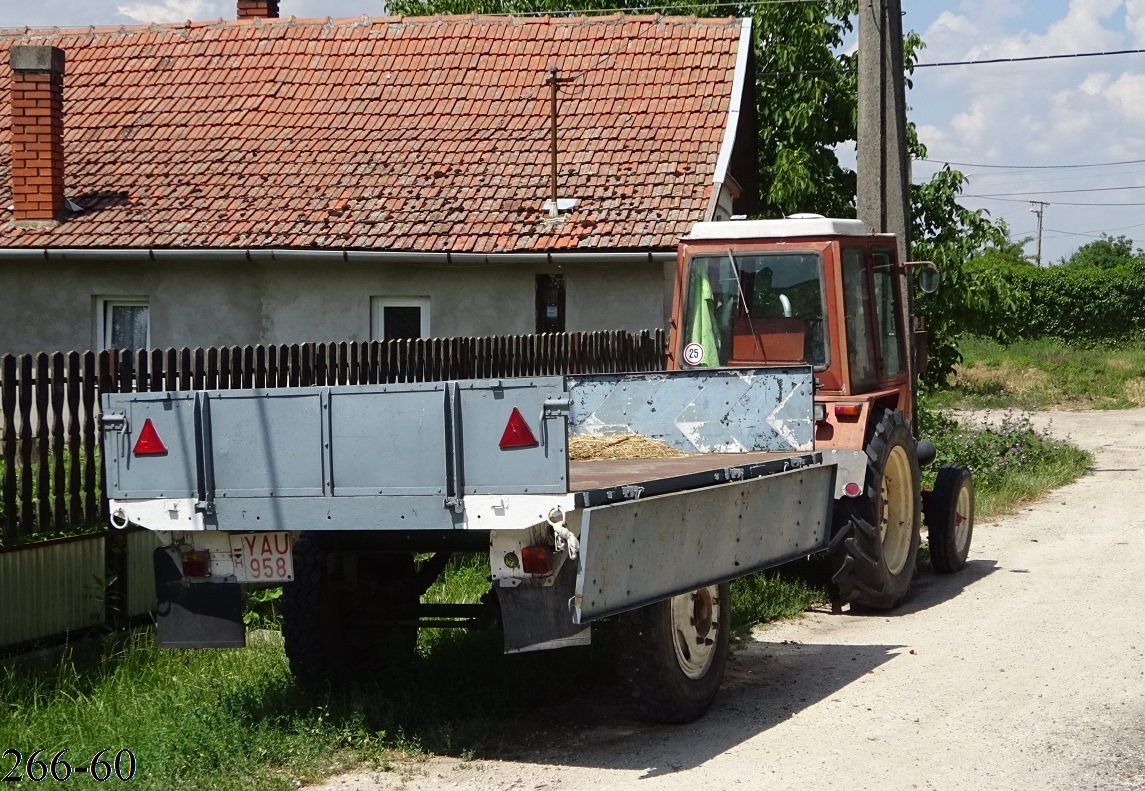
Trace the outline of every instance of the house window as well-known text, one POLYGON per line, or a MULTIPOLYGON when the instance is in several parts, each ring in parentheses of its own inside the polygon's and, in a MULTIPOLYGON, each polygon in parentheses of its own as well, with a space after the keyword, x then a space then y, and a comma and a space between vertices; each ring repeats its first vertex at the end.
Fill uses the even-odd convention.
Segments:
POLYGON ((536 276, 536 333, 565 333, 565 280, 563 275, 540 274, 536 276))
POLYGON ((371 297, 371 336, 373 340, 386 340, 430 337, 430 297, 371 297))
POLYGON ((147 297, 133 296, 129 297, 97 297, 95 321, 97 345, 101 348, 131 349, 150 348, 149 302, 147 297))

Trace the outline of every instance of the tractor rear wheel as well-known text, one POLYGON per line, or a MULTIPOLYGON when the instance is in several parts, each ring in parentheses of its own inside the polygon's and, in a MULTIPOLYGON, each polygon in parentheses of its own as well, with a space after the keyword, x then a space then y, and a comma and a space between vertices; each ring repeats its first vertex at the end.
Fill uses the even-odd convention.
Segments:
POLYGON ((887 410, 876 426, 866 447, 867 467, 865 492, 857 499, 840 501, 842 526, 831 541, 830 550, 834 572, 832 580, 836 605, 847 603, 863 608, 888 609, 895 607, 909 596, 914 575, 920 538, 921 510, 920 473, 915 440, 901 412, 887 410))

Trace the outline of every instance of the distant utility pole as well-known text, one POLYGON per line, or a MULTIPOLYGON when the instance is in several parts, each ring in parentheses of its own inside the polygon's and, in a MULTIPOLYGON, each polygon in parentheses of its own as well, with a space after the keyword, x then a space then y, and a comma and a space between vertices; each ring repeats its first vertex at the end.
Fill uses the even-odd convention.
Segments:
POLYGON ((1044 210, 1049 204, 1043 201, 1030 201, 1031 205, 1030 211, 1037 215, 1036 257, 1035 255, 1036 266, 1041 266, 1042 241, 1043 229, 1043 220, 1044 210))
POLYGON ((857 217, 878 232, 894 233, 898 237, 900 260, 908 260, 910 255, 910 219, 909 202, 910 166, 907 145, 904 65, 901 0, 860 0, 858 18, 857 217))

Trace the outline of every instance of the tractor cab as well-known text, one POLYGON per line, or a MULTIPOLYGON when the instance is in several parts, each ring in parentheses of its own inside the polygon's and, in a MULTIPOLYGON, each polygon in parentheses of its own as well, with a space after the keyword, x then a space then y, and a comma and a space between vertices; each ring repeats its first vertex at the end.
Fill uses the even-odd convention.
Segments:
MULTIPOLYGON (((924 517, 935 570, 953 573, 965 565, 973 529, 973 480, 969 468, 949 463, 939 468, 932 491, 923 488, 920 468, 935 459, 934 444, 915 436, 912 377, 923 368, 926 344, 921 322, 911 316, 911 281, 892 234, 874 234, 862 221, 799 215, 781 220, 699 223, 679 244, 673 311, 669 337, 669 367, 686 369, 802 363, 813 367, 815 384, 814 444, 836 468, 831 546, 833 607, 840 610, 843 602, 875 609, 893 608, 910 594, 924 517)), ((937 287, 937 271, 929 264, 919 278, 920 288, 928 292, 937 287)))
POLYGON ((898 259, 896 241, 892 234, 875 234, 859 220, 825 218, 817 215, 797 215, 787 219, 700 223, 680 242, 669 350, 670 367, 688 369, 707 367, 803 363, 814 367, 816 386, 816 446, 826 448, 862 448, 868 423, 887 409, 901 411, 908 421, 912 416, 908 355, 925 348, 925 332, 907 333, 914 326, 905 309, 906 269, 898 259))

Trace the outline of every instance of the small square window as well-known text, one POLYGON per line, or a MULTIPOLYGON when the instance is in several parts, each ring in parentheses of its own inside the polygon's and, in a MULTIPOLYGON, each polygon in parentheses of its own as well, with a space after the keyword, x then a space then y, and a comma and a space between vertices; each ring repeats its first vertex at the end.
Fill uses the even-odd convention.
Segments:
POLYGON ((430 330, 429 315, 430 301, 428 297, 372 297, 371 302, 371 336, 373 340, 384 340, 425 338, 429 337, 430 330))
POLYGON ((131 349, 150 348, 149 303, 147 297, 99 297, 96 301, 96 332, 97 346, 102 349, 112 348, 123 349, 131 349))

